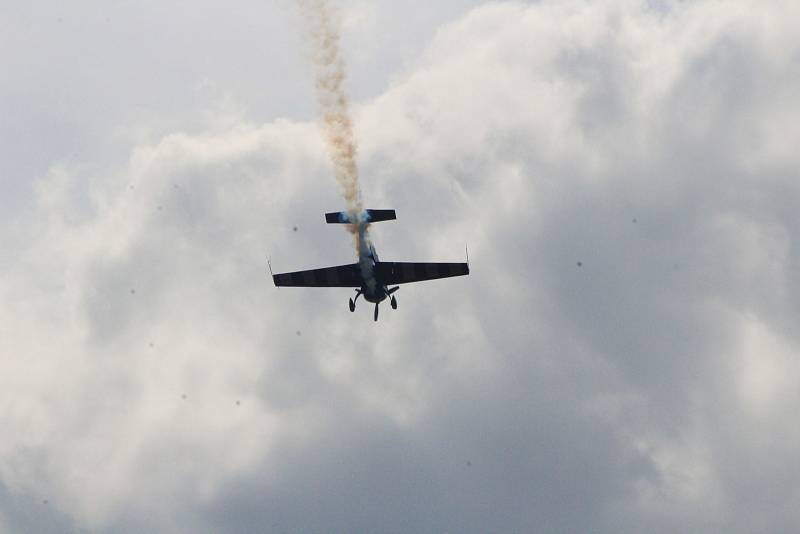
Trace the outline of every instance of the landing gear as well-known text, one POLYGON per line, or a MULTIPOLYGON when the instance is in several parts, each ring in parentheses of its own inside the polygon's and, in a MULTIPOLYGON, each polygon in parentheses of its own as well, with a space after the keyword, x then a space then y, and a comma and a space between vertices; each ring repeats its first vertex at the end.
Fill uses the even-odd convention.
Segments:
POLYGON ((395 297, 393 296, 392 295, 390 302, 392 309, 397 309, 397 301, 395 297))
POLYGON ((351 298, 349 300, 349 308, 351 312, 355 312, 355 304, 358 298, 361 294, 361 290, 356 290, 356 295, 355 299, 351 298))

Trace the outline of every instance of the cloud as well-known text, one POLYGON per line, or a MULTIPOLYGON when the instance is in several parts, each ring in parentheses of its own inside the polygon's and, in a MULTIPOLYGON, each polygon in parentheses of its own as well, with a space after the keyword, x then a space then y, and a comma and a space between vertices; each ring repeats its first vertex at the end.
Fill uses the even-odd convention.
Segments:
MULTIPOLYGON (((264 268, 268 253, 279 271, 353 262, 348 234, 322 224, 322 212, 338 209, 339 195, 315 124, 283 119, 258 125, 237 111, 203 131, 161 134, 104 163, 54 163, 36 187, 36 203, 27 217, 3 231, 0 325, 4 438, 0 444, 1 516, 9 528, 36 524, 19 510, 46 498, 55 522, 93 531, 532 531, 673 531, 788 532, 797 524, 796 412, 797 353, 795 159, 790 140, 798 122, 795 69, 797 8, 789 2, 692 3, 574 2, 484 4, 440 29, 420 59, 384 93, 357 106, 355 116, 366 205, 397 208, 399 221, 375 225, 373 237, 384 260, 446 260, 460 258, 465 240, 471 245, 471 277, 402 288, 399 311, 385 310, 375 325, 365 309, 346 312, 347 291, 274 291, 264 268)), ((359 20, 382 20, 382 13, 366 10, 359 20)))

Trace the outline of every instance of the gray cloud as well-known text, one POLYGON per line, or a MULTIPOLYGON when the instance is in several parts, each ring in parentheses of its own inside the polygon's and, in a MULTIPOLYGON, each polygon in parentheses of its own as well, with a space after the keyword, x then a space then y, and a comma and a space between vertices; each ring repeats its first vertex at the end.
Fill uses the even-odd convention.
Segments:
MULTIPOLYGON (((368 99, 369 83, 355 81, 363 101, 355 112, 366 205, 397 208, 400 221, 375 226, 373 235, 383 259, 456 260, 470 241, 471 277, 402 288, 398 312, 385 309, 375 325, 364 308, 348 314, 345 291, 275 291, 264 271, 266 254, 280 271, 353 261, 349 236, 320 222, 340 198, 314 124, 272 119, 260 126, 246 111, 214 110, 207 122, 169 134, 194 108, 180 108, 127 152, 52 163, 36 187, 35 205, 2 233, 0 336, 4 341, 2 419, 0 521, 9 530, 36 529, 39 521, 93 531, 314 531, 792 532, 797 526, 797 433, 791 422, 798 403, 796 251, 796 155, 791 143, 800 114, 795 100, 798 8, 789 3, 569 2, 487 4, 456 18, 467 2, 419 15, 431 25, 450 15, 418 60, 396 59, 390 87, 368 99), (46 494, 50 517, 27 513, 46 494)), ((382 28, 400 7, 345 4, 344 20, 357 42, 382 28)), ((384 41, 398 59, 422 48, 395 33, 384 41)), ((300 116, 306 104, 290 99, 300 116)))

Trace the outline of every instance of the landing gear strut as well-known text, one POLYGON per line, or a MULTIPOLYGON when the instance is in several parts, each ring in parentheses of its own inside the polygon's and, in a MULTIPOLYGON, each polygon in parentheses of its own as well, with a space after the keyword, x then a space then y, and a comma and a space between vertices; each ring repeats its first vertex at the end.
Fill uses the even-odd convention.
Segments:
POLYGON ((351 312, 355 312, 355 303, 360 295, 361 295, 361 291, 360 290, 356 290, 356 295, 355 299, 351 298, 349 300, 349 308, 351 312))

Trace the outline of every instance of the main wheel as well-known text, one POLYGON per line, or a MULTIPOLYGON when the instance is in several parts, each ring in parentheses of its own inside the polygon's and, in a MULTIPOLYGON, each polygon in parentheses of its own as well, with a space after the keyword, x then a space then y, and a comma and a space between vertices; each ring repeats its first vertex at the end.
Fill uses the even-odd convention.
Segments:
POLYGON ((351 297, 349 300, 349 308, 351 312, 354 312, 355 308, 355 304, 352 299, 351 297))
POLYGON ((391 306, 393 309, 397 309, 397 301, 395 297, 393 296, 392 295, 390 302, 391 306))

